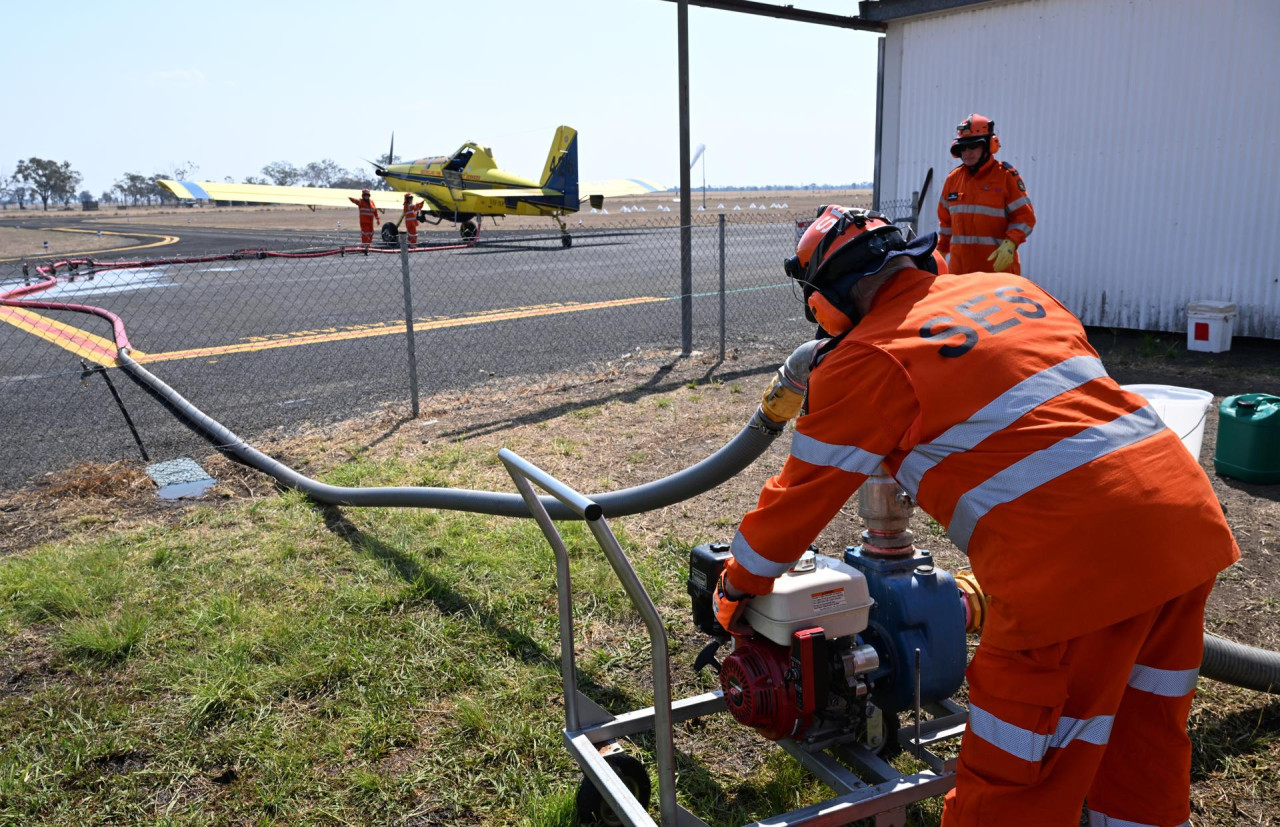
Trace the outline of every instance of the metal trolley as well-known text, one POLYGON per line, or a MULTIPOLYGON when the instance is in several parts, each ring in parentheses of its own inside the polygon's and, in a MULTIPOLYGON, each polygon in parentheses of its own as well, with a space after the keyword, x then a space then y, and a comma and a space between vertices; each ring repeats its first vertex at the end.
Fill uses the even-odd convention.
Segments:
MULTIPOLYGON (((564 742, 585 775, 579 793, 580 812, 585 798, 596 796, 608 821, 627 825, 707 826, 705 822, 681 806, 676 799, 673 723, 726 711, 720 690, 673 701, 666 634, 660 615, 596 503, 508 449, 498 454, 555 554, 565 715, 564 742), (647 628, 651 642, 654 706, 615 716, 577 690, 569 560, 566 546, 533 485, 543 489, 584 519, 647 628), (652 731, 656 755, 660 822, 655 822, 645 807, 651 789, 647 770, 616 743, 620 738, 652 731)), ((898 744, 929 767, 906 776, 861 744, 831 744, 818 749, 787 739, 776 742, 837 794, 832 799, 754 823, 774 827, 797 825, 838 825, 873 817, 876 827, 898 827, 906 824, 906 805, 944 793, 954 785, 955 759, 939 756, 931 748, 962 735, 968 712, 950 701, 918 706, 915 724, 898 730, 898 744)))

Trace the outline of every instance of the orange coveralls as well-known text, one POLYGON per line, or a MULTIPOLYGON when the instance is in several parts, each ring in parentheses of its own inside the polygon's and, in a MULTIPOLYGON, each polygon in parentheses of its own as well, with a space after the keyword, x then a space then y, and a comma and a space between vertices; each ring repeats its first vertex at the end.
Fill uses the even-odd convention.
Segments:
POLYGON ((369 198, 363 198, 359 199, 352 197, 348 199, 359 208, 359 221, 361 232, 361 243, 366 245, 372 243, 374 224, 380 217, 380 212, 369 198))
POLYGON ((1107 374, 1075 316, 1030 281, 1008 273, 935 276, 912 268, 890 277, 857 327, 821 348, 783 472, 770 479, 733 540, 728 580, 748 594, 766 594, 867 477, 882 464, 965 553, 990 600, 982 642, 969 667, 970 719, 961 749, 956 787, 945 803, 943 825, 1077 825, 1086 796, 1093 814, 1137 825, 1179 825, 1189 818, 1190 743, 1185 728, 1201 658, 1204 603, 1216 573, 1240 557, 1207 476, 1141 397, 1122 390, 1107 374))
MULTIPOLYGON (((944 183, 938 204, 939 234, 938 250, 945 255, 950 253, 949 271, 954 274, 991 271, 994 265, 987 258, 1006 237, 1019 246, 1025 242, 1035 226, 1035 215, 1023 181, 1015 168, 1008 164, 989 158, 974 176, 967 168, 962 164, 951 171, 944 183)), ((1006 272, 1020 274, 1020 260, 1015 252, 1014 262, 1006 272)))
POLYGON ((416 246, 417 242, 418 215, 425 203, 424 201, 416 204, 410 203, 403 208, 403 221, 405 225, 408 236, 408 246, 416 246))

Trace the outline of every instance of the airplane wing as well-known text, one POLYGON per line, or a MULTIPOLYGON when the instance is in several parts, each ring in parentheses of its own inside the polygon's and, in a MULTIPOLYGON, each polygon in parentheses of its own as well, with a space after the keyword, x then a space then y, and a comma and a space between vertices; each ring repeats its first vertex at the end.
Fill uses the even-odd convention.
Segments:
POLYGON ((602 181, 584 182, 579 182, 579 192, 585 195, 601 195, 607 197, 613 197, 625 195, 637 195, 662 192, 668 189, 645 179, 611 179, 602 181))
MULTIPOLYGON (((314 187, 222 183, 202 181, 180 181, 160 179, 158 183, 180 199, 232 201, 310 206, 352 207, 350 198, 360 199, 361 190, 314 187)), ((404 192, 396 191, 371 190, 371 200, 382 211, 398 210, 403 207, 404 192)))

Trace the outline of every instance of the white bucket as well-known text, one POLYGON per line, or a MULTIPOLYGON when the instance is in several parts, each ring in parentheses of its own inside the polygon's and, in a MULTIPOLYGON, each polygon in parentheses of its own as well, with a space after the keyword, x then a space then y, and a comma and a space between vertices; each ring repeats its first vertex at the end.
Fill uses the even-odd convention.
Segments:
POLYGON ((1176 433, 1192 456, 1198 462, 1202 444, 1206 416, 1213 399, 1212 393, 1204 390, 1174 386, 1154 384, 1121 385, 1123 389, 1143 396, 1168 427, 1176 433))

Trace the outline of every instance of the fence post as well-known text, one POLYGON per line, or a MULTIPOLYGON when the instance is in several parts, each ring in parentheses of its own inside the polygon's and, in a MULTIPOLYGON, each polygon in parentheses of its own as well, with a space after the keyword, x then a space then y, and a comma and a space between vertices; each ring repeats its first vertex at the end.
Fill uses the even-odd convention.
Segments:
POLYGON ((407 345, 412 411, 412 416, 416 419, 419 415, 419 401, 413 316, 413 308, 408 257, 407 234, 400 232, 398 236, 400 252, 407 338, 407 345))
POLYGON ((720 338, 719 359, 722 364, 726 354, 726 228, 725 215, 722 211, 718 216, 719 234, 719 294, 720 306, 719 329, 720 338))

